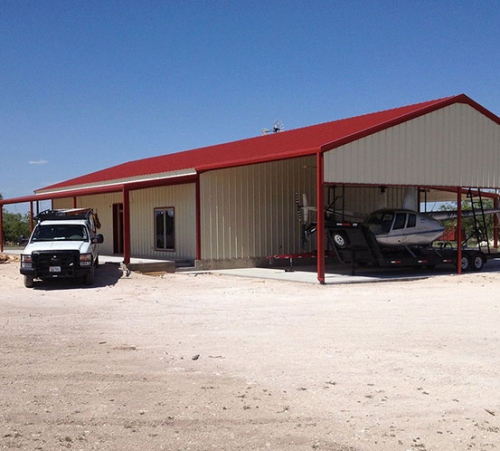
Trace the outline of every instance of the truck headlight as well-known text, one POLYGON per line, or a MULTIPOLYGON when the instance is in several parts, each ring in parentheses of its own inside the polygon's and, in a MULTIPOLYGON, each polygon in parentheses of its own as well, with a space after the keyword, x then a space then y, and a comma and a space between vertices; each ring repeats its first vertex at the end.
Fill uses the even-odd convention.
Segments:
POLYGON ((32 258, 31 254, 21 254, 21 268, 26 269, 32 269, 32 258))
POLYGON ((92 254, 88 253, 90 254, 80 254, 80 266, 91 266, 92 264, 92 254))

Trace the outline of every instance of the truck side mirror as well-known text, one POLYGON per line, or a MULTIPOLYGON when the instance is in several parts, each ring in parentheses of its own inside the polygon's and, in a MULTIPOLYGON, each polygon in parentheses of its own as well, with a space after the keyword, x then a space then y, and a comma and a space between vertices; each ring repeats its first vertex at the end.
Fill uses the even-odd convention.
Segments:
POLYGON ((96 244, 100 244, 103 243, 104 239, 103 235, 102 234, 98 234, 92 239, 92 243, 96 244))

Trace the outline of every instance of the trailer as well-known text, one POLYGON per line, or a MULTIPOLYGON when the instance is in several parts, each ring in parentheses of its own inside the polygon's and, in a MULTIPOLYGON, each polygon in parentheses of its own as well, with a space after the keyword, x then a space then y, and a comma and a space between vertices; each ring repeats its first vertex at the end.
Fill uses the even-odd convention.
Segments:
MULTIPOLYGON (((431 268, 441 265, 452 265, 457 266, 458 258, 458 250, 449 243, 438 246, 429 245, 417 246, 384 247, 378 243, 374 234, 368 227, 361 223, 335 223, 327 226, 327 238, 329 246, 335 253, 340 262, 351 266, 353 276, 356 268, 368 266, 386 268, 404 267, 421 268, 431 268)), ((461 267, 463 271, 481 271, 487 260, 487 255, 479 249, 462 248, 461 267)))

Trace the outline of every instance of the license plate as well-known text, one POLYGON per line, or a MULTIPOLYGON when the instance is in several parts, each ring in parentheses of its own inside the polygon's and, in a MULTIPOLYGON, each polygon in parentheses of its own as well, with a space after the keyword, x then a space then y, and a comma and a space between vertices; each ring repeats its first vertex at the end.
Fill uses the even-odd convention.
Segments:
POLYGON ((61 267, 59 266, 53 266, 49 267, 49 272, 53 273, 57 273, 61 272, 61 267))

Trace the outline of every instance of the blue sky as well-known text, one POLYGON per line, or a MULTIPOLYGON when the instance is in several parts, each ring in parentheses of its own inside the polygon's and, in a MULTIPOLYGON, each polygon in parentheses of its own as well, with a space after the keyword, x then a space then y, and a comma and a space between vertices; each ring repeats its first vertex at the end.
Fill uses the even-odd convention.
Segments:
MULTIPOLYGON (((479 1, 369 1, 282 1, 80 0, 0 0, 0 147, 0 193, 6 198, 28 195, 38 188, 127 161, 256 136, 280 118, 285 130, 443 97, 464 93, 500 116, 500 1, 479 1)), ((10 212, 25 212, 27 204, 7 207, 10 212)))

